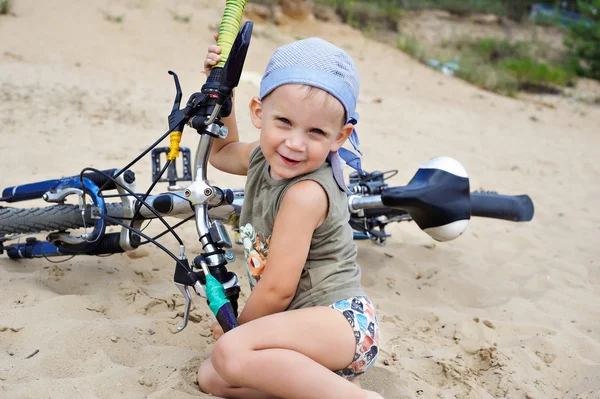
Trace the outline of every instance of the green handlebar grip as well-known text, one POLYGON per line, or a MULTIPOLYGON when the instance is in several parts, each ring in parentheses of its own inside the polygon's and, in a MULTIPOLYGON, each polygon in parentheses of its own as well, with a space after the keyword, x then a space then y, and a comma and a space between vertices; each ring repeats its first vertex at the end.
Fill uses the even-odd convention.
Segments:
POLYGON ((224 333, 238 326, 237 320, 231 304, 225 295, 223 285, 210 274, 206 276, 206 283, 205 287, 210 309, 223 329, 224 333))
POLYGON ((221 61, 212 68, 223 68, 228 57, 233 44, 240 29, 244 8, 247 3, 247 0, 226 0, 226 4, 219 30, 219 34, 217 44, 221 49, 221 61))
POLYGON ((216 280, 211 274, 206 276, 206 284, 205 286, 206 290, 207 298, 209 302, 209 306, 211 310, 216 317, 219 309, 225 304, 230 301, 226 298, 222 284, 216 280))

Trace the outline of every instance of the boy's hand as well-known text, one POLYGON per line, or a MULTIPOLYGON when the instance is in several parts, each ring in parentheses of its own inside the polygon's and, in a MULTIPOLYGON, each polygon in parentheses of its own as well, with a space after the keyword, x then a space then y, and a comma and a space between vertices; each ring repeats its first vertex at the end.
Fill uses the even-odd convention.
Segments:
MULTIPOLYGON (((212 67, 216 65, 221 59, 220 55, 221 51, 221 48, 215 44, 213 45, 209 45, 207 54, 206 58, 204 62, 204 71, 207 76, 210 74, 212 67)), ((214 34, 215 42, 218 38, 218 33, 214 34)))
POLYGON ((218 340, 224 333, 223 329, 222 328, 218 323, 219 322, 214 322, 211 328, 212 330, 213 336, 215 340, 218 340))

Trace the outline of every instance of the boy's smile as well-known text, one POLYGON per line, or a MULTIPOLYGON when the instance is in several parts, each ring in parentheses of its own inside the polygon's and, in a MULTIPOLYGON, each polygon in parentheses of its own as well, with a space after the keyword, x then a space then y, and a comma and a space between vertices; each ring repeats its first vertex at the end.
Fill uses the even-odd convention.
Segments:
POLYGON ((261 101, 256 98, 251 101, 250 106, 251 115, 254 126, 261 129, 260 144, 263 153, 269 164, 271 177, 276 180, 289 179, 314 171, 324 163, 330 151, 337 151, 352 131, 352 124, 344 124, 345 113, 342 104, 336 99, 323 90, 295 84, 287 84, 277 88, 261 101))
POLYGON ((291 159, 284 156, 280 154, 279 154, 285 164, 292 166, 294 166, 300 163, 300 161, 294 160, 291 159))

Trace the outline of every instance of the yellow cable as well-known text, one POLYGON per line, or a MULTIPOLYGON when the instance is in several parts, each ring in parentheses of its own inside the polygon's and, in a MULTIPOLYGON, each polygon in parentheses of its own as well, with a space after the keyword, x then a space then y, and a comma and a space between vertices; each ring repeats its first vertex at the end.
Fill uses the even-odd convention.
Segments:
POLYGON ((167 156, 168 161, 172 161, 174 160, 180 155, 180 151, 179 151, 182 134, 182 132, 178 131, 173 131, 170 135, 170 151, 167 156))

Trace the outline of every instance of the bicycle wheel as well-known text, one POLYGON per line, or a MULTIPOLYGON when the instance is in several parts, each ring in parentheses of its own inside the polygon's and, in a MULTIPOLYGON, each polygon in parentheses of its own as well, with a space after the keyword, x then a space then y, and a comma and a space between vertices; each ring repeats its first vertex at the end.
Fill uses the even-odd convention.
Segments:
MULTIPOLYGON (((90 217, 90 206, 85 210, 85 220, 78 205, 63 205, 65 204, 46 207, 24 208, 0 207, 0 235, 23 234, 50 231, 59 231, 84 227, 84 219, 85 221, 85 226, 94 226, 95 220, 90 217)), ((123 214, 123 206, 119 203, 110 203, 105 205, 107 206, 107 214, 116 217, 121 217, 123 214)))

